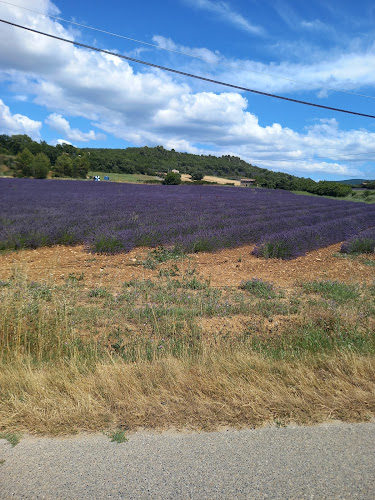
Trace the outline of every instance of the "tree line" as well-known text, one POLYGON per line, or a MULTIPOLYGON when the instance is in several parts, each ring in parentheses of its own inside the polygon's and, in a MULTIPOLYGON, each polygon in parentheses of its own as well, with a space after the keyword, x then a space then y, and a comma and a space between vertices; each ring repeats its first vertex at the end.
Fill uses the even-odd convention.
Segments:
MULTIPOLYGON (((121 173, 155 175, 171 172, 176 169, 181 173, 190 174, 194 180, 199 181, 206 175, 211 175, 236 180, 244 177, 254 179, 257 186, 274 189, 279 189, 295 191, 305 191, 319 195, 342 197, 347 196, 351 191, 351 187, 338 182, 324 181, 316 182, 309 178, 304 178, 281 172, 274 172, 248 163, 236 156, 226 155, 219 157, 211 155, 196 155, 189 153, 180 153, 173 150, 166 150, 163 146, 149 147, 131 147, 124 149, 84 148, 79 149, 69 144, 58 144, 54 146, 48 144, 44 141, 36 142, 26 135, 0 135, 0 154, 7 165, 19 176, 42 178, 48 175, 48 171, 52 171, 52 175, 56 177, 67 177, 86 178, 89 170, 110 173, 121 173), (6 155, 13 156, 4 159, 6 155)), ((178 178, 169 179, 174 183, 178 182, 178 178)))
POLYGON ((83 152, 79 149, 69 144, 58 144, 54 146, 48 144, 44 141, 38 142, 34 141, 26 135, 16 135, 10 136, 4 135, 0 135, 0 160, 11 172, 15 177, 31 177, 39 179, 46 179, 50 172, 55 177, 63 177, 86 178, 90 168, 90 163, 87 153, 83 152))

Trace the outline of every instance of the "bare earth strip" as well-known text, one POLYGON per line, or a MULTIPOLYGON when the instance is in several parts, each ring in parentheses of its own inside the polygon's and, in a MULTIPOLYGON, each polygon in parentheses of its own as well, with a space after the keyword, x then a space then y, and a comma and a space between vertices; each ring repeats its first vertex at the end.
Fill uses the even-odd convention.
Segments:
MULTIPOLYGON (((305 256, 287 261, 275 259, 260 259, 251 255, 252 245, 210 253, 201 253, 192 255, 181 264, 186 267, 193 265, 199 274, 210 280, 213 287, 238 286, 244 280, 248 280, 254 277, 271 282, 282 287, 290 287, 301 281, 318 280, 337 280, 349 283, 371 283, 374 278, 374 269, 366 265, 360 260, 338 258, 335 254, 340 251, 341 243, 311 252, 305 256)), ((72 273, 84 273, 87 286, 107 286, 113 289, 132 279, 148 279, 158 275, 159 270, 145 269, 141 264, 150 249, 144 248, 137 248, 128 253, 109 256, 87 253, 83 246, 70 247, 57 246, 7 253, 0 256, 0 279, 6 280, 10 277, 15 267, 21 267, 26 271, 29 280, 64 280, 72 273)), ((375 255, 369 255, 365 258, 375 263, 375 255)))

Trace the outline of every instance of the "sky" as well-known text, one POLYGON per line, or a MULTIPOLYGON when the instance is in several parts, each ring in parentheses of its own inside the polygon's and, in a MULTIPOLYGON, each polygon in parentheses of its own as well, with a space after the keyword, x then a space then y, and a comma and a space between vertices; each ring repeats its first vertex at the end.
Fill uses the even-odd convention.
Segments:
MULTIPOLYGON (((231 154, 260 167, 319 180, 336 180, 352 178, 375 179, 375 119, 342 113, 281 100, 193 79, 52 39, 0 22, 0 134, 26 134, 38 141, 44 140, 51 144, 68 142, 78 147, 123 148, 131 146, 163 146, 177 151, 219 156, 231 154)), ((375 115, 375 3, 371 0, 313 0, 307 3, 296 0, 160 0, 109 0, 100 3, 68 0, 9 0, 13 5, 0 0, 0 18, 12 22, 129 57, 243 87, 327 106, 375 115)))

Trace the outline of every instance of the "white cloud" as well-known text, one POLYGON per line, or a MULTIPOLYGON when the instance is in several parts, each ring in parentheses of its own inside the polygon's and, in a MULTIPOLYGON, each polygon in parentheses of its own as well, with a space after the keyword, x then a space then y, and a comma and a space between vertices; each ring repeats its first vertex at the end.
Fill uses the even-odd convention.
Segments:
POLYGON ((35 140, 39 140, 41 138, 40 131, 42 124, 40 121, 35 121, 31 119, 26 116, 19 114, 11 114, 9 107, 5 105, 3 101, 0 98, 0 134, 5 134, 9 135, 18 134, 26 134, 35 140))
POLYGON ((163 37, 164 36, 155 35, 152 40, 161 48, 177 52, 188 54, 192 56, 200 59, 210 64, 219 62, 222 57, 218 51, 214 52, 206 48, 193 48, 181 45, 177 45, 172 39, 163 37))
POLYGON ((78 129, 71 129, 69 122, 59 114, 54 113, 45 118, 45 123, 51 128, 56 131, 65 135, 69 139, 73 141, 83 142, 87 142, 91 140, 100 140, 106 137, 102 134, 96 134, 92 129, 87 133, 82 132, 78 129))
MULTIPOLYGON (((98 139, 99 135, 92 130, 86 132, 73 128, 64 116, 85 118, 101 130, 137 145, 161 145, 181 151, 214 154, 234 154, 261 166, 292 172, 297 170, 307 172, 334 173, 338 175, 359 175, 361 162, 343 158, 343 154, 374 150, 375 134, 364 130, 342 131, 337 121, 319 121, 301 133, 276 123, 266 126, 260 125, 257 117, 249 111, 248 102, 243 95, 233 92, 196 92, 189 84, 176 82, 169 74, 149 69, 142 73, 136 71, 124 60, 35 36, 12 28, 0 32, 0 44, 7 43, 7 51, 0 52, 0 67, 16 95, 24 95, 51 112, 45 122, 69 141, 85 141, 98 139)), ((224 66, 218 70, 223 79, 231 80, 234 74, 247 84, 255 84, 262 89, 288 91, 307 87, 302 84, 274 78, 253 71, 266 71, 311 82, 317 87, 333 77, 342 85, 357 86, 363 81, 375 83, 375 75, 371 68, 372 52, 345 54, 336 60, 327 60, 311 64, 297 64, 285 63, 267 65, 251 61, 230 61, 217 54, 202 48, 188 48, 214 62, 216 56, 230 65, 230 70, 224 66)), ((11 115, 8 108, 2 104, 10 117, 9 122, 23 124, 24 132, 38 139, 41 124, 21 115, 11 115)), ((185 48, 166 38, 158 37, 154 41, 169 47, 185 48)), ((64 30, 58 23, 49 20, 48 31, 60 33, 64 30)), ((29 22, 42 30, 45 19, 28 17, 29 22)), ((0 14, 5 7, 0 3, 0 14)), ((46 0, 44 8, 49 8, 46 0)))
POLYGON ((55 145, 54 146, 58 144, 61 145, 65 144, 72 145, 73 145, 72 143, 63 139, 58 139, 53 141, 52 140, 51 145, 55 145))
POLYGON ((304 20, 300 22, 300 26, 308 30, 315 31, 331 31, 331 28, 326 24, 318 19, 316 19, 312 21, 308 21, 304 20))
POLYGON ((265 32, 263 28, 254 24, 249 21, 243 16, 237 12, 233 10, 229 3, 221 0, 216 1, 214 0, 184 0, 189 4, 197 8, 218 14, 224 21, 230 23, 239 28, 253 34, 258 35, 264 35, 265 32))

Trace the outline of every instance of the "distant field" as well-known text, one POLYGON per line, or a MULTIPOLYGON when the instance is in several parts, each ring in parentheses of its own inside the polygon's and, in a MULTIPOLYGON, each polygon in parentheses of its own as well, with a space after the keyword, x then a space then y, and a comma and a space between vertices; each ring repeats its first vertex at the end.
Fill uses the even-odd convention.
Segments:
POLYGON ((322 196, 304 191, 293 191, 293 193, 297 194, 310 196, 338 200, 342 200, 354 202, 375 203, 375 190, 360 190, 362 191, 353 190, 353 193, 345 197, 341 198, 334 197, 330 196, 322 196))
POLYGON ((174 246, 184 252, 212 251, 251 243, 256 245, 255 254, 266 257, 292 258, 312 250, 345 240, 375 225, 375 205, 363 204, 317 197, 296 195, 287 191, 262 189, 240 189, 229 186, 175 186, 124 184, 108 182, 91 182, 47 180, 43 182, 29 179, 2 179, 0 183, 0 211, 2 225, 0 229, 0 249, 34 248, 59 244, 71 245, 84 243, 91 251, 109 253, 126 252, 135 247, 166 245, 174 246))
POLYGON ((138 174, 132 174, 114 173, 110 173, 98 171, 91 171, 87 174, 91 177, 99 175, 102 181, 104 180, 104 176, 108 176, 110 180, 115 182, 136 183, 142 183, 146 181, 153 180, 160 180, 160 177, 138 174))

